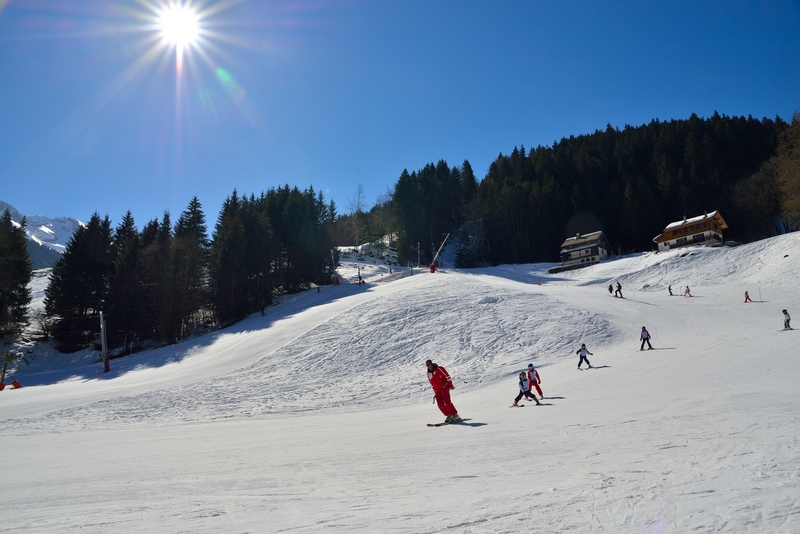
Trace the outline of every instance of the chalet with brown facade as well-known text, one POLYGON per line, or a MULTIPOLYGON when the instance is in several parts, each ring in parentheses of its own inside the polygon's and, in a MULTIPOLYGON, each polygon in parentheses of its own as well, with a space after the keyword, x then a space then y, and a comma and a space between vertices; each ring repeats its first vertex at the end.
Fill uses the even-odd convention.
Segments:
POLYGON ((689 219, 685 218, 681 221, 672 222, 666 226, 663 233, 653 239, 658 246, 659 251, 665 251, 689 245, 719 245, 723 243, 722 231, 728 228, 724 220, 717 210, 700 216, 689 219))
POLYGON ((605 236, 601 230, 593 233, 583 235, 578 234, 574 237, 567 238, 562 244, 560 254, 563 266, 584 266, 590 264, 596 263, 605 259, 609 256, 610 246, 605 236))

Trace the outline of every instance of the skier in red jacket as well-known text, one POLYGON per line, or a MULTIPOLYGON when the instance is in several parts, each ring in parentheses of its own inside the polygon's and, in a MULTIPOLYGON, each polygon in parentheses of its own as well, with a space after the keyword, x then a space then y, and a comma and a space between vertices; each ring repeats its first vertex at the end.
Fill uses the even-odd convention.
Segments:
POLYGON ((531 381, 533 389, 534 387, 542 399, 544 398, 542 391, 540 387, 541 379, 539 373, 535 369, 531 362, 528 366, 527 378, 531 381))
POLYGON ((450 377, 445 368, 441 367, 427 359, 426 363, 428 379, 433 389, 436 402, 439 408, 446 418, 445 422, 450 423, 462 421, 450 399, 450 390, 455 389, 450 377))

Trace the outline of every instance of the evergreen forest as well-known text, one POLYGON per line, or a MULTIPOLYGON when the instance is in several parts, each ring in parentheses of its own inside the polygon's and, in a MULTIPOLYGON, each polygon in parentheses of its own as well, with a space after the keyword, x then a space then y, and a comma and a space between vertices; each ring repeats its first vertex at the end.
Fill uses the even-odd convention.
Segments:
MULTIPOLYGON (((654 249, 653 239, 671 222, 719 210, 730 227, 723 237, 745 242, 798 229, 798 136, 800 116, 795 115, 791 125, 782 120, 729 117, 715 113, 709 120, 693 115, 687 120, 653 121, 645 125, 614 130, 611 126, 588 135, 565 138, 548 147, 515 147, 509 155, 499 154, 479 184, 468 161, 450 168, 444 160, 410 173, 404 169, 395 186, 391 205, 399 255, 407 260, 431 261, 432 244, 439 245, 447 232, 457 231, 459 247, 457 261, 460 267, 492 264, 558 261, 560 246, 566 237, 602 230, 609 240, 616 255, 654 249)), ((377 206, 381 220, 386 206, 377 206)))
POLYGON ((94 343, 101 311, 105 319, 108 344, 126 354, 139 349, 146 343, 170 344, 190 336, 229 325, 271 304, 274 294, 297 292, 314 284, 328 283, 336 258, 333 223, 336 217, 335 205, 310 188, 303 191, 287 186, 256 195, 241 196, 235 190, 223 203, 210 237, 200 201, 195 196, 174 224, 168 212, 159 220, 150 220, 139 232, 129 211, 114 229, 110 220, 95 213, 85 227, 79 228, 67 244, 65 252, 54 266, 45 295, 45 310, 50 322, 48 328, 63 352, 74 351, 94 343))

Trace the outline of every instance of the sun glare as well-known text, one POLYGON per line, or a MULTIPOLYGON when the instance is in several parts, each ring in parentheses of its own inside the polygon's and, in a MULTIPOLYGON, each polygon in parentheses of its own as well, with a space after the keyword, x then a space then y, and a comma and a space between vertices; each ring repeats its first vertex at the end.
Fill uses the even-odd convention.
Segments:
POLYGON ((176 3, 173 3, 163 9, 159 14, 158 24, 162 38, 167 43, 175 46, 180 50, 196 44, 200 33, 198 14, 189 6, 176 3))

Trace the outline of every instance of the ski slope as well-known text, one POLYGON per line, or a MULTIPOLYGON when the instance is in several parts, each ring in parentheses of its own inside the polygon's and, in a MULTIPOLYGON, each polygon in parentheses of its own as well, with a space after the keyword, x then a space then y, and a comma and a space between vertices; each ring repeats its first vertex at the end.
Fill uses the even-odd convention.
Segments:
POLYGON ((362 269, 368 285, 347 284, 357 276, 352 264, 340 269, 346 283, 299 294, 228 329, 165 348, 112 361, 112 373, 102 374, 97 363, 76 363, 55 368, 37 360, 14 376, 26 387, 0 392, 0 414, 5 460, 1 532, 400 532, 404 533, 593 532, 646 533, 689 532, 800 532, 799 330, 782 331, 782 308, 800 317, 800 233, 733 248, 697 248, 631 257, 552 276, 542 264, 422 273, 387 282, 388 268, 362 269), (453 403, 470 423, 428 429, 425 424, 444 419, 433 404, 423 362, 429 358, 446 367, 454 379, 453 403), (517 391, 516 375, 531 361, 540 371, 545 399, 540 406, 508 409, 517 391), (577 372, 575 352, 585 342, 591 353, 592 370, 577 372), (655 350, 640 352, 638 338, 642 325, 652 333, 655 350), (625 299, 611 298, 606 286, 620 281, 625 299), (677 297, 688 284, 693 298, 677 297), (745 289, 756 302, 743 304, 745 289))

